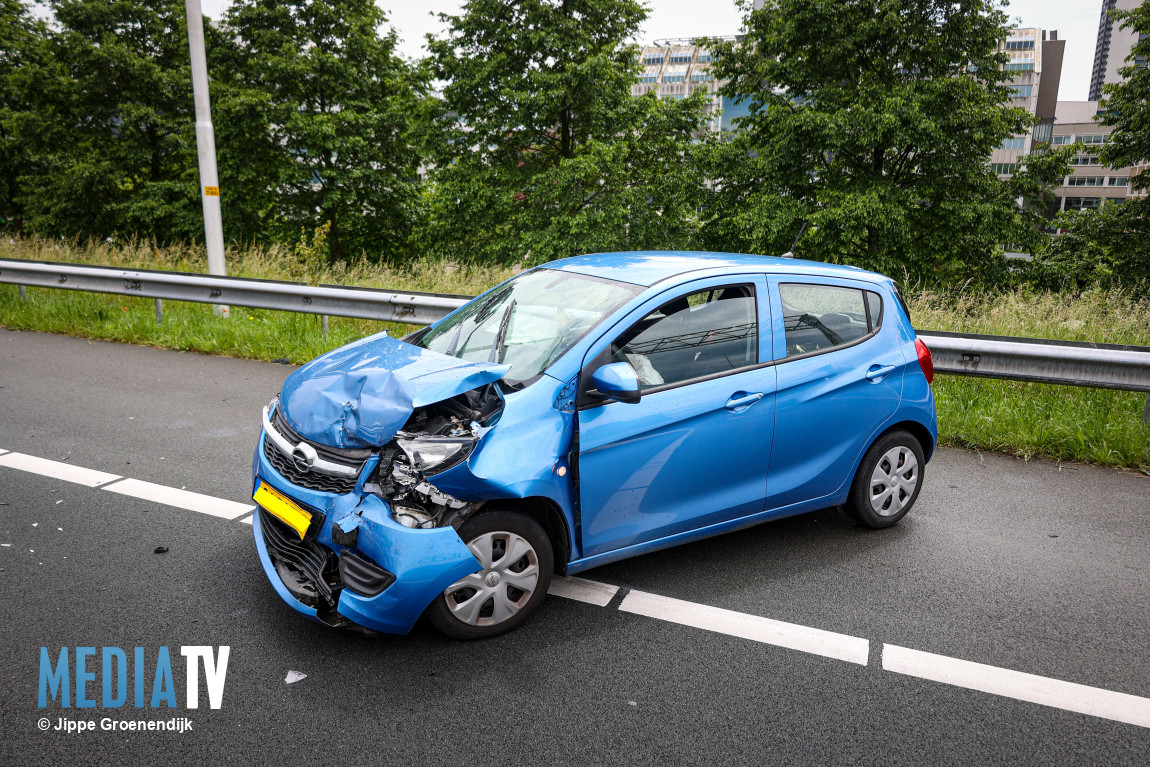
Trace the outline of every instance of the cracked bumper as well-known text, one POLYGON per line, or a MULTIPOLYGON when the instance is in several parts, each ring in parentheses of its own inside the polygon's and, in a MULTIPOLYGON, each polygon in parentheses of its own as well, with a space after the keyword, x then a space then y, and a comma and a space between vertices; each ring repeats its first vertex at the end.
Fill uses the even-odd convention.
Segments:
POLYGON ((289 606, 311 619, 331 625, 339 625, 339 616, 363 628, 391 634, 406 634, 431 602, 456 580, 482 568, 452 527, 424 530, 410 529, 396 522, 387 503, 376 495, 362 493, 363 480, 374 468, 374 459, 368 463, 351 493, 340 495, 298 487, 279 474, 264 455, 265 434, 261 434, 253 459, 253 490, 257 481, 262 481, 306 507, 322 512, 325 518, 323 524, 315 533, 315 543, 328 549, 335 555, 348 550, 365 557, 396 576, 395 581, 375 597, 363 596, 340 584, 336 605, 308 606, 289 590, 277 570, 263 533, 260 512, 253 519, 253 532, 261 564, 274 589, 289 606), (355 546, 341 546, 332 539, 332 526, 340 522, 343 530, 358 529, 355 546))

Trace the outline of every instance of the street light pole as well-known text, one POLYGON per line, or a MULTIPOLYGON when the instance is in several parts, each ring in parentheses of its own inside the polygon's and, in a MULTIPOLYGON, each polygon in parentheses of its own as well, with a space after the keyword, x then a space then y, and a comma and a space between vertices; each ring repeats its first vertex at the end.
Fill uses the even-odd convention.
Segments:
MULTIPOLYGON (((203 23, 200 0, 186 0, 187 28, 190 50, 196 121, 196 133, 201 192, 209 273, 215 275, 226 275, 219 188, 214 138, 214 130, 211 118, 203 23)), ((222 305, 214 306, 217 314, 224 317, 229 316, 229 307, 222 305)))

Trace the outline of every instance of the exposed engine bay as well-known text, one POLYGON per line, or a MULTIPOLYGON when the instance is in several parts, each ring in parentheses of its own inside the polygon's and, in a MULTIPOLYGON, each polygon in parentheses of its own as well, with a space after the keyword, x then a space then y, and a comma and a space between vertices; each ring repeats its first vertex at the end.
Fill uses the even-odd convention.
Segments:
POLYGON ((378 495, 388 502, 397 521, 406 527, 421 529, 450 526, 457 528, 484 502, 468 502, 453 497, 439 490, 426 478, 456 466, 467 459, 484 433, 494 425, 503 409, 503 397, 496 384, 492 383, 463 393, 449 399, 416 409, 395 438, 380 450, 380 462, 363 489, 378 495))

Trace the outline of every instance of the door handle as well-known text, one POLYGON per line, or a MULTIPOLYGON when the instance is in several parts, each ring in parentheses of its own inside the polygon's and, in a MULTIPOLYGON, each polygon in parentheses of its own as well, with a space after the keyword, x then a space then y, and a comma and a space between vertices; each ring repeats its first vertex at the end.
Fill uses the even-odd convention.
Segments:
POLYGON ((878 366, 880 365, 872 365, 866 374, 866 378, 873 382, 877 382, 887 375, 895 369, 895 365, 878 366))
POLYGON ((748 407, 759 401, 765 395, 762 393, 739 393, 739 396, 733 395, 725 404, 726 409, 734 411, 735 410, 748 407))

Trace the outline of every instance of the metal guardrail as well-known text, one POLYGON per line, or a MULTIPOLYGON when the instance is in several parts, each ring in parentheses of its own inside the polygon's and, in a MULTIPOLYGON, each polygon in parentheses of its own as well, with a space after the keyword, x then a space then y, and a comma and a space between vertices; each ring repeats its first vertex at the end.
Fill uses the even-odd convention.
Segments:
POLYGON ((236 306, 416 324, 431 324, 465 303, 471 297, 426 293, 404 293, 364 288, 304 284, 289 282, 145 270, 126 270, 118 268, 0 259, 0 282, 25 286, 78 290, 142 297, 236 306))
MULTIPOLYGON (((162 318, 162 299, 208 303, 426 325, 433 323, 471 299, 467 296, 427 293, 407 293, 339 286, 313 286, 298 283, 170 272, 0 259, 0 283, 30 286, 109 293, 157 299, 157 320, 162 318)), ((924 330, 918 334, 932 351, 936 371, 942 373, 1088 387, 1150 392, 1150 348, 995 336, 965 335, 924 330)), ((1150 399, 1148 395, 1144 420, 1150 424, 1150 399)))

